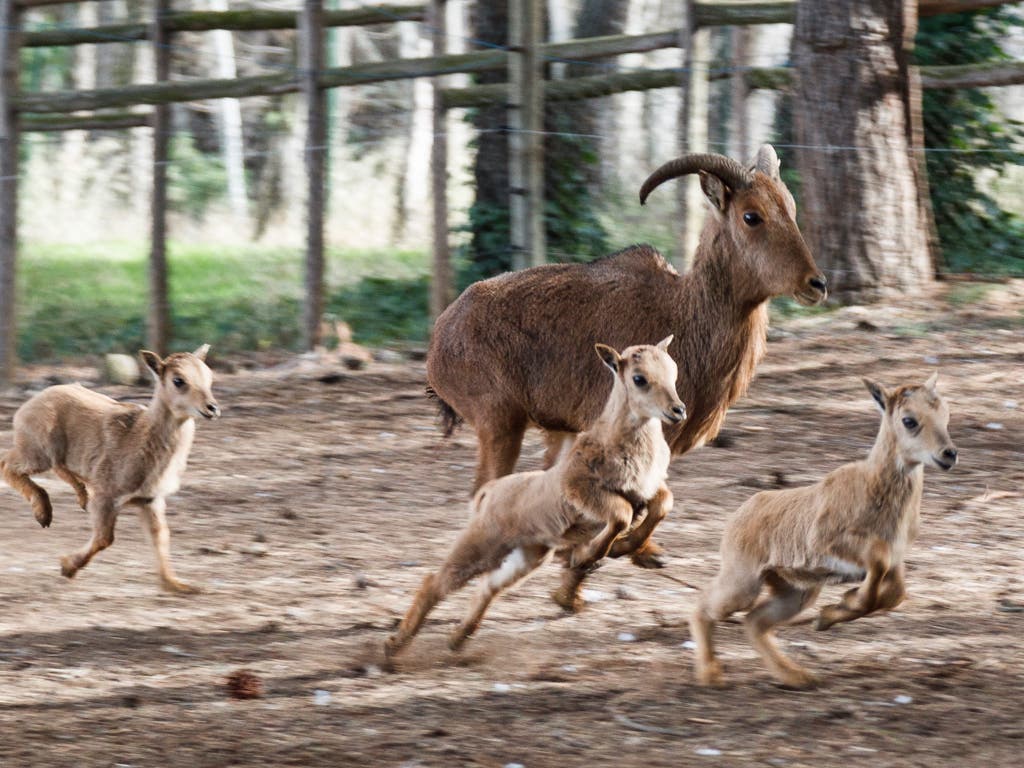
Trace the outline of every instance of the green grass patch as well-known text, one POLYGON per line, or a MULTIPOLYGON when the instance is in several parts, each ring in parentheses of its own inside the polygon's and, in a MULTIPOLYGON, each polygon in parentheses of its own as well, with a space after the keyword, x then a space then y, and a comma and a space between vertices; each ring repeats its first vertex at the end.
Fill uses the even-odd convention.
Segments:
MULTIPOLYGON (((132 351, 144 346, 147 305, 146 246, 135 244, 113 243, 76 245, 26 244, 22 249, 18 279, 19 356, 22 360, 36 361, 117 351, 132 351)), ((174 243, 169 246, 169 278, 173 333, 172 348, 191 348, 207 341, 223 352, 271 348, 294 348, 298 345, 302 291, 302 255, 301 250, 263 247, 224 247, 174 243)), ((411 251, 329 251, 327 255, 327 305, 329 314, 351 323, 357 340, 369 343, 425 339, 428 327, 427 296, 428 255, 411 251)))

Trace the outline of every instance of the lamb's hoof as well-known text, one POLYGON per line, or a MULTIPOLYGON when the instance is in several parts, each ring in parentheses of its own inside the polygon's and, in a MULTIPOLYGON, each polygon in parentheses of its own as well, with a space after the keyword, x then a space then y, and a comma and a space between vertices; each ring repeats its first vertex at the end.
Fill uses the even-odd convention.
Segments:
POLYGON ((662 551, 659 547, 649 547, 642 550, 635 552, 631 555, 631 560, 636 566, 647 569, 657 569, 664 568, 667 564, 667 559, 662 551))
POLYGON ((793 668, 784 672, 776 677, 782 687, 797 690, 805 690, 814 688, 818 686, 820 682, 819 678, 811 673, 801 668, 793 668))
POLYGON ((821 609, 821 610, 813 625, 814 629, 818 631, 826 631, 839 622, 839 619, 833 615, 832 610, 841 606, 829 606, 821 609))
POLYGON ((698 666, 696 672, 696 681, 699 686, 719 688, 724 687, 724 678, 721 664, 717 659, 706 664, 698 666))
POLYGON ((161 586, 164 591, 169 593, 183 595, 194 595, 203 593, 202 588, 174 579, 165 578, 161 580, 161 586))
POLYGON ((390 659, 397 655, 400 650, 401 650, 402 646, 394 635, 392 635, 385 640, 383 646, 384 654, 387 659, 390 659))
POLYGON ((569 613, 578 613, 582 611, 586 603, 578 592, 571 593, 567 590, 560 588, 551 593, 552 599, 564 610, 569 613))
POLYGON ((63 556, 60 561, 61 565, 61 571, 62 575, 69 579, 73 578, 79 569, 73 562, 72 558, 68 556, 63 556))
POLYGON ((50 527, 53 517, 51 504, 48 502, 44 505, 34 506, 33 508, 34 516, 38 523, 44 528, 50 527))
POLYGON ((460 651, 468 638, 466 634, 460 631, 456 631, 449 636, 448 643, 448 647, 451 651, 456 652, 460 651))

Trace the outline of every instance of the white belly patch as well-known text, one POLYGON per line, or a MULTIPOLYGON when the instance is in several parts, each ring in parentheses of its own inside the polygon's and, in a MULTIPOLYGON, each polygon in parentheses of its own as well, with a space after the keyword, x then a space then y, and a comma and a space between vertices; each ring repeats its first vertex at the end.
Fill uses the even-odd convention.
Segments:
POLYGON ((525 557, 522 549, 517 547, 506 556, 498 568, 490 572, 488 578, 491 588, 497 590, 506 586, 521 576, 526 567, 525 557))

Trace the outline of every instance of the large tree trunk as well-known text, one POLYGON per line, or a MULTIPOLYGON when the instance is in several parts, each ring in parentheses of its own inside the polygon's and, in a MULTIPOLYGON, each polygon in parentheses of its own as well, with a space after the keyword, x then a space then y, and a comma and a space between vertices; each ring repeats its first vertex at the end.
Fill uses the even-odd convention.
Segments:
POLYGON ((916 0, 800 0, 794 31, 794 57, 799 76, 794 103, 799 165, 802 181, 802 227, 816 258, 827 274, 834 294, 842 301, 863 301, 917 290, 933 278, 929 244, 928 209, 921 199, 921 167, 914 155, 914 112, 909 65, 917 12, 916 0))

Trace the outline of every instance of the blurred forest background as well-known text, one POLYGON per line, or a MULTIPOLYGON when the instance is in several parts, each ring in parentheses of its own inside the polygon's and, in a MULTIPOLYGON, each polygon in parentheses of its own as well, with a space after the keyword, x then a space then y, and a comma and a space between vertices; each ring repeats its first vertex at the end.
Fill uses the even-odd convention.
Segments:
MULTIPOLYGON (((304 226, 303 103, 299 94, 175 104, 172 111, 170 288, 175 349, 210 340, 220 352, 298 346, 304 226)), ((25 133, 21 143, 18 356, 26 362, 139 348, 145 339, 147 242, 151 185, 152 130, 25 133)), ((329 90, 326 314, 350 322, 359 341, 376 344, 424 341, 429 331, 431 88, 425 78, 329 90)), ((544 125, 547 252, 549 260, 589 260, 637 241, 649 241, 681 263, 673 195, 665 193, 642 210, 635 200, 639 184, 655 166, 679 153, 680 89, 673 87, 545 106, 544 125)), ((923 107, 931 201, 941 248, 941 271, 993 277, 1024 274, 1024 86, 991 89, 924 91, 923 107)), ((458 286, 509 269, 508 136, 503 108, 448 111, 450 198, 458 286)), ((776 145, 799 206, 801 185, 793 150, 793 97, 778 91, 752 90, 738 115, 730 77, 712 80, 707 121, 709 149, 745 159, 765 140, 776 145)), ((95 45, 24 49, 21 84, 26 92, 104 88, 154 80, 150 47, 114 41, 95 45)), ((919 64, 954 64, 1024 58, 1024 3, 921 19, 914 54, 919 64)), ((179 33, 173 37, 172 78, 234 77, 296 68, 296 32, 288 31, 179 33)), ((573 0, 547 3, 546 35, 549 40, 668 29, 682 25, 683 4, 674 0, 573 0)), ((422 21, 328 30, 326 66, 430 55, 430 31, 422 21)), ((790 66, 792 59, 791 24, 711 29, 709 69, 726 74, 750 66, 790 66)), ((26 30, 62 29, 153 18, 150 2, 109 0, 26 11, 26 30)), ((451 52, 508 43, 507 4, 450 0, 448 36, 451 52)), ((680 65, 678 48, 591 62, 548 62, 556 77, 680 65)), ((176 0, 175 10, 295 9, 294 1, 176 0)), ((453 75, 454 84, 504 81, 505 72, 477 76, 453 75)), ((327 8, 359 8, 363 3, 331 0, 327 8)), ((803 312, 783 300, 775 311, 803 312)))

